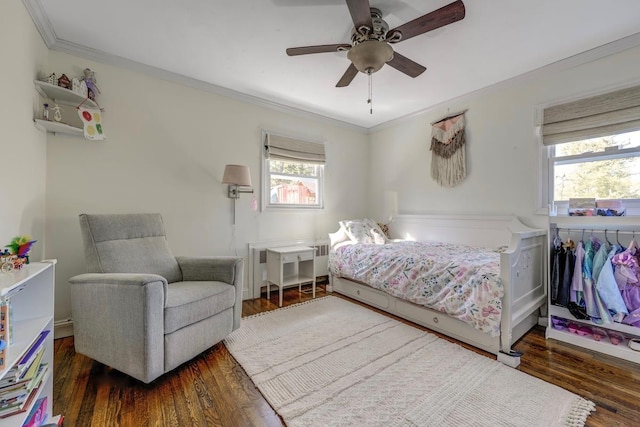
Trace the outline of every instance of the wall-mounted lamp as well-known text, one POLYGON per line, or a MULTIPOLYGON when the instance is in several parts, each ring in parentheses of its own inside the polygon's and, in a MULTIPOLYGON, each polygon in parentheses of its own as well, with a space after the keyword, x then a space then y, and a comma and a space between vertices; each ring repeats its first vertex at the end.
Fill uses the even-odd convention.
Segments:
POLYGON ((250 170, 248 166, 240 165, 226 165, 225 168, 222 181, 223 184, 229 184, 228 193, 228 197, 233 199, 233 223, 235 226, 235 201, 239 198, 241 193, 252 193, 255 191, 251 188, 239 188, 242 187, 251 187, 251 181, 250 170))

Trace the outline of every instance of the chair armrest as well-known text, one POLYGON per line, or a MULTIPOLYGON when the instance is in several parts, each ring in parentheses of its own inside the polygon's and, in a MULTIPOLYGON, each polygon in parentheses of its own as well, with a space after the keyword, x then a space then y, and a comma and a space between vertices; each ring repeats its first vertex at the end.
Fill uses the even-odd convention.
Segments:
POLYGON ((152 274, 107 273, 89 273, 70 278, 72 314, 74 321, 74 341, 77 352, 83 354, 147 383, 164 373, 164 307, 166 303, 167 282, 164 277, 152 274))
POLYGON ((162 285, 164 297, 163 299, 166 303, 167 285, 167 281, 164 277, 154 274, 120 273, 86 273, 69 278, 69 284, 86 284, 91 286, 100 284, 120 286, 136 286, 141 287, 154 282, 160 282, 162 285))
POLYGON ((243 259, 238 257, 227 257, 216 256, 212 257, 175 257, 182 272, 184 281, 218 281, 238 286, 237 285, 239 281, 242 286, 242 281, 237 277, 236 268, 238 265, 242 266, 243 259))
POLYGON ((214 257, 175 257, 182 271, 184 281, 218 281, 231 284, 235 287, 235 298, 233 320, 233 331, 240 326, 242 310, 242 299, 244 283, 243 278, 244 269, 243 258, 239 257, 227 257, 218 256, 214 257))

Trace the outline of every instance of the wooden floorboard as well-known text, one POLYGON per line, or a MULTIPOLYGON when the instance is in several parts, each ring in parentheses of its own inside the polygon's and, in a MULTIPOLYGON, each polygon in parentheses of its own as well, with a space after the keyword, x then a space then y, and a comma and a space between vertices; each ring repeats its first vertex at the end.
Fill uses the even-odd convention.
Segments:
MULTIPOLYGON (((189 362, 149 384, 142 383, 75 352, 72 337, 54 340, 54 396, 53 413, 65 415, 65 426, 98 427, 136 426, 215 426, 234 427, 263 426, 268 427, 283 426, 282 422, 221 342, 189 362)), ((588 427, 640 426, 640 367, 633 363, 553 340, 545 340, 544 328, 537 326, 515 344, 514 349, 523 353, 519 370, 566 389, 593 401, 598 407, 587 420, 588 427)), ((272 292, 270 301, 265 298, 243 301, 243 317, 277 309, 277 292, 272 292)), ((293 288, 284 291, 284 306, 310 300, 312 296, 293 288)), ((469 349, 490 357, 494 356, 465 345, 469 349)), ((316 296, 326 296, 321 286, 316 296)))

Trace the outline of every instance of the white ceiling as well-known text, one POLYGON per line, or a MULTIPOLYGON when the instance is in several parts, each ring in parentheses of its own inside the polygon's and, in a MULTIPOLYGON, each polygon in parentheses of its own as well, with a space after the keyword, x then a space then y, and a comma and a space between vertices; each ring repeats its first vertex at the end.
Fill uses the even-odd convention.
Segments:
MULTIPOLYGON (((368 78, 360 73, 348 87, 338 88, 334 86, 350 64, 345 52, 327 53, 290 57, 284 51, 289 47, 349 42, 352 23, 345 0, 240 0, 236 1, 194 0, 117 0, 97 1, 75 0, 23 0, 49 47, 109 63, 115 63, 180 79, 186 77, 215 91, 240 95, 314 113, 361 127, 368 128, 427 109, 469 93, 624 38, 635 43, 639 40, 640 0, 483 0, 465 0, 466 15, 463 20, 394 45, 397 52, 427 67, 423 74, 413 79, 386 65, 373 76, 373 115, 367 106, 368 78)), ((454 0, 370 0, 371 6, 379 8, 391 29, 445 5, 454 0)))

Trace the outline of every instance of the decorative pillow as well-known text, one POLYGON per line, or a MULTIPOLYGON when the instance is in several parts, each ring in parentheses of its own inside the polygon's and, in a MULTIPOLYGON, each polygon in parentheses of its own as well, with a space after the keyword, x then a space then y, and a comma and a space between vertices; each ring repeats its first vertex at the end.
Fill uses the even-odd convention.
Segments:
POLYGON ((386 239, 390 239, 389 230, 388 225, 380 223, 377 223, 378 226, 383 233, 386 238, 386 239))
POLYGON ((340 221, 339 223, 351 240, 357 243, 368 244, 384 244, 387 240, 382 231, 376 222, 367 218, 362 219, 348 220, 340 221))

